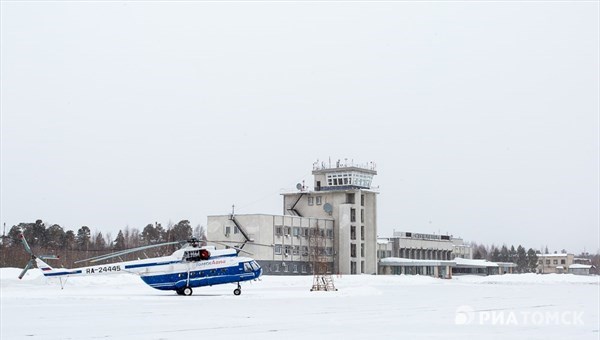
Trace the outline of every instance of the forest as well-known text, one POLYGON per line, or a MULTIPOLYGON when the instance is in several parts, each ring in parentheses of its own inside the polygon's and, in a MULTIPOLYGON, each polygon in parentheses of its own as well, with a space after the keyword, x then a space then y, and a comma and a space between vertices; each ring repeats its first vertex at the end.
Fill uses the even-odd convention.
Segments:
MULTIPOLYGON (((206 240, 206 232, 204 226, 191 227, 189 220, 182 220, 176 224, 170 223, 165 227, 158 223, 147 224, 142 230, 126 227, 118 231, 116 236, 98 231, 92 232, 88 226, 82 226, 76 230, 67 230, 56 223, 49 225, 40 220, 30 223, 21 223, 11 227, 8 233, 3 237, 0 246, 0 267, 23 267, 29 259, 29 255, 25 251, 18 235, 22 232, 35 255, 58 255, 60 260, 49 260, 49 264, 54 267, 76 267, 75 262, 99 255, 141 246, 176 241, 185 241, 193 236, 202 240, 206 240)), ((121 256, 119 260, 126 261, 140 258, 162 256, 169 254, 178 248, 176 244, 155 248, 132 254, 121 256)))

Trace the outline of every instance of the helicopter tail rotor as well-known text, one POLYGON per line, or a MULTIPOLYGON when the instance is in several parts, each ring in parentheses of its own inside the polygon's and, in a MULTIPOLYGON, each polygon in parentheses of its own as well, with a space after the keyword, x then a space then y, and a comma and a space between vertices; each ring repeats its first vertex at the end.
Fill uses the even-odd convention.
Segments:
POLYGON ((43 263, 44 267, 39 267, 43 270, 51 270, 52 268, 48 265, 43 262, 43 260, 52 259, 59 259, 59 257, 55 255, 42 255, 38 256, 34 255, 23 234, 22 233, 18 235, 24 247, 26 252, 30 255, 30 259, 18 277, 20 279, 22 279, 28 270, 32 268, 35 263, 39 266, 43 263))

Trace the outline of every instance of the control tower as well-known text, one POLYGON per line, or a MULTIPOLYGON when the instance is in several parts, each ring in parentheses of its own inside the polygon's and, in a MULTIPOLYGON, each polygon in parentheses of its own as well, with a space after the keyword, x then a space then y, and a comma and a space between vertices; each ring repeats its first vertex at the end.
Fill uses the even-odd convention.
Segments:
POLYGON ((312 190, 299 184, 296 192, 284 193, 284 214, 288 215, 317 218, 329 218, 334 220, 333 235, 328 235, 333 239, 334 253, 333 274, 375 274, 377 270, 376 242, 377 234, 377 190, 372 188, 372 181, 377 172, 374 163, 357 164, 343 160, 339 160, 333 163, 315 162, 313 166, 314 186, 312 190))

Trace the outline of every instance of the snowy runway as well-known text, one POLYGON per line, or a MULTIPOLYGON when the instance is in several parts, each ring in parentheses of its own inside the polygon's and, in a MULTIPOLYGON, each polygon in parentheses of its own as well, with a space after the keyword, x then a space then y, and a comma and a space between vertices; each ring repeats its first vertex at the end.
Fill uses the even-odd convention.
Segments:
POLYGON ((442 337, 448 339, 461 339, 477 337, 503 339, 599 339, 599 278, 568 275, 510 275, 483 277, 465 276, 447 280, 410 276, 346 276, 334 279, 338 292, 309 292, 313 277, 281 277, 263 276, 262 281, 243 284, 243 294, 237 297, 232 294, 235 285, 224 285, 194 289, 194 295, 187 297, 152 289, 135 276, 125 275, 98 277, 70 278, 63 291, 58 282, 41 277, 39 270, 31 270, 21 282, 16 277, 20 270, 3 268, 1 272, 1 339, 180 339, 188 337, 207 339, 335 339, 336 335, 347 339, 366 338, 405 339, 442 337))

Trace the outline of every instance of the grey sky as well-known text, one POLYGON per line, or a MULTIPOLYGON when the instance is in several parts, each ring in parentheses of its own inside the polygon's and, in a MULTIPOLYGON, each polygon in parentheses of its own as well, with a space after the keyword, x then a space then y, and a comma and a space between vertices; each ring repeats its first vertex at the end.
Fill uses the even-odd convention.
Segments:
POLYGON ((40 218, 73 230, 87 224, 93 230, 116 232, 127 225, 142 229, 147 223, 190 220, 193 225, 205 224, 207 215, 229 213, 234 203, 239 213, 282 213, 280 189, 293 187, 303 179, 312 186, 311 168, 313 161, 342 158, 377 162, 379 174, 373 183, 380 186, 378 227, 380 236, 388 236, 395 230, 450 233, 473 241, 560 250, 597 252, 599 248, 598 152, 599 68, 599 2, 310 3, 26 2, 1 2, 2 165, 1 214, 7 226, 40 218))

